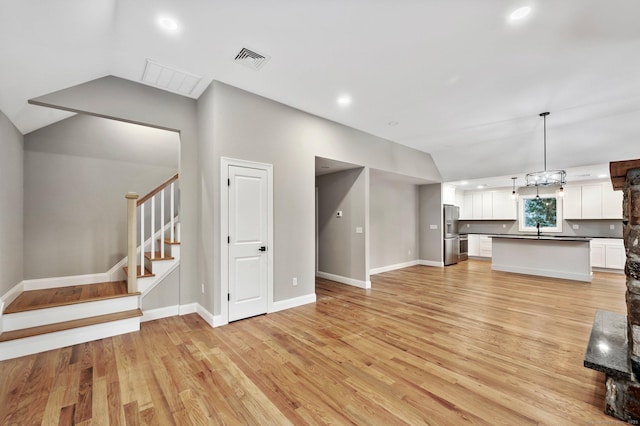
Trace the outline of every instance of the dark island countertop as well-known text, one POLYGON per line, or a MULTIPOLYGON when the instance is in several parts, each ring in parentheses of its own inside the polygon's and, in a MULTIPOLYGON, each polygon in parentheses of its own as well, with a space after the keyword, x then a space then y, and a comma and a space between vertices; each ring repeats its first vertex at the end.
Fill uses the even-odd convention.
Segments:
POLYGON ((502 235, 490 235, 491 238, 512 239, 534 240, 557 241, 567 241, 584 242, 588 242, 593 239, 589 237, 562 236, 555 236, 543 235, 539 236, 535 235, 524 235, 504 234, 502 235))

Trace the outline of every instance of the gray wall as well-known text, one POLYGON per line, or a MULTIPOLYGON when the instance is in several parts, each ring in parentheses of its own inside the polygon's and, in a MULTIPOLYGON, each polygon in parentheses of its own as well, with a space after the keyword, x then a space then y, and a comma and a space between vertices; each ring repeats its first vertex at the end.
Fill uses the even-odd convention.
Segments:
POLYGON ((126 202, 124 195, 128 192, 137 192, 141 197, 178 172, 179 139, 177 133, 88 116, 78 115, 26 135, 24 170, 25 180, 24 255, 29 261, 25 263, 25 279, 31 279, 105 272, 126 256, 126 202))
MULTIPOLYGON (((201 209, 202 219, 200 270, 204 275, 200 278, 207 286, 213 282, 213 296, 205 299, 203 306, 218 315, 220 311, 220 301, 215 298, 220 292, 220 269, 218 248, 220 243, 219 203, 220 195, 220 156, 274 164, 274 261, 275 265, 274 294, 275 302, 312 294, 315 290, 315 158, 317 156, 416 177, 435 182, 441 180, 438 171, 429 155, 303 112, 264 98, 215 81, 198 100, 198 114, 202 175, 201 209), (298 277, 298 286, 292 287, 292 277, 298 277)), ((364 226, 365 237, 369 227, 367 222, 364 226)))
POLYGON ((0 245, 0 297, 17 284, 23 280, 23 146, 23 136, 0 110, 0 245))
POLYGON ((431 184, 429 185, 421 185, 419 188, 419 243, 420 259, 432 262, 443 262, 443 246, 442 225, 443 221, 442 204, 442 184, 431 184), (430 229, 430 225, 436 225, 438 229, 430 229))
POLYGON ((110 76, 37 98, 32 103, 154 126, 180 132, 181 211, 182 237, 180 275, 180 304, 197 302, 214 314, 219 314, 221 305, 220 295, 220 156, 274 164, 274 300, 279 301, 315 293, 315 156, 352 163, 436 182, 442 181, 430 155, 303 112, 215 81, 197 101, 129 81, 110 76), (292 277, 298 277, 298 286, 292 287, 292 277), (200 291, 200 283, 205 284, 206 290, 203 296, 200 291))
POLYGON ((180 304, 186 304, 200 301, 200 294, 197 264, 199 250, 198 243, 200 236, 199 222, 200 204, 200 182, 198 164, 198 140, 196 120, 196 102, 192 99, 112 76, 108 76, 34 99, 31 103, 104 117, 169 130, 178 131, 180 135, 180 180, 181 253, 180 276, 180 304))
POLYGON ((364 233, 366 212, 366 193, 365 178, 366 172, 363 168, 359 168, 320 176, 315 179, 318 190, 318 271, 363 281, 368 280, 365 262, 365 252, 366 242, 364 233), (355 233, 356 227, 363 227, 363 233, 355 233), (343 217, 337 217, 336 211, 342 211, 343 217))
POLYGON ((180 275, 179 268, 171 272, 168 276, 167 276, 142 299, 142 311, 170 306, 174 306, 179 304, 180 282, 180 275))
POLYGON ((371 268, 377 268, 417 260, 419 253, 418 249, 419 221, 418 185, 393 181, 372 173, 370 179, 370 262, 371 268))

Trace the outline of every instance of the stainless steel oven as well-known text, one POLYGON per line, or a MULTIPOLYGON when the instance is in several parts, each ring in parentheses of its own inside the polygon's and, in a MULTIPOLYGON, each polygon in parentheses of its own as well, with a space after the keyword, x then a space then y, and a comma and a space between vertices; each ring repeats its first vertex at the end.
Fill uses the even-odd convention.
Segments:
POLYGON ((461 234, 459 237, 459 255, 458 260, 460 261, 469 259, 468 258, 468 235, 466 234, 461 234))

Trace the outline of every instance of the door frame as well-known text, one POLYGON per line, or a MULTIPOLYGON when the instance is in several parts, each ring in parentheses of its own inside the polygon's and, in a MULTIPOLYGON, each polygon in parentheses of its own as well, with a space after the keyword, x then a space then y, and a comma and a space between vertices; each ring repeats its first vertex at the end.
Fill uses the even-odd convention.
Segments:
POLYGON ((271 164, 221 157, 220 186, 220 248, 221 258, 220 263, 221 275, 220 291, 219 295, 221 303, 220 315, 224 325, 229 322, 229 303, 227 297, 229 290, 229 246, 225 237, 229 235, 229 223, 228 219, 229 207, 228 188, 229 170, 229 166, 233 166, 265 170, 267 173, 267 249, 266 253, 267 257, 267 313, 273 312, 274 296, 273 284, 274 280, 273 255, 274 251, 273 236, 273 165, 271 164))

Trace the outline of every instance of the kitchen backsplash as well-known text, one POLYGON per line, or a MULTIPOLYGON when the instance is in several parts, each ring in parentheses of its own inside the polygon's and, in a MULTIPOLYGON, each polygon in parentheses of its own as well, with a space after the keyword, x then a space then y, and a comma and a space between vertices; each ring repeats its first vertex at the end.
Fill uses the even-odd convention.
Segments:
MULTIPOLYGON (((563 220, 562 233, 552 233, 553 235, 562 236, 574 236, 604 238, 622 238, 622 220, 563 220), (573 229, 573 225, 577 225, 580 229, 573 229)), ((459 223, 459 233, 464 234, 516 234, 531 235, 531 233, 521 232, 518 229, 518 222, 506 220, 489 220, 485 221, 479 220, 468 221, 462 220, 459 223)))

